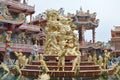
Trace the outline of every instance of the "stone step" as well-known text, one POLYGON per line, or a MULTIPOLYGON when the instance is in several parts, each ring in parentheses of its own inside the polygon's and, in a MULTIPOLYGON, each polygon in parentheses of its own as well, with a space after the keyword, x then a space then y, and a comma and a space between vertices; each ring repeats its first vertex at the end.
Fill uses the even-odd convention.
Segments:
MULTIPOLYGON (((51 66, 49 65, 54 66, 58 64, 58 62, 52 61, 51 61, 46 61, 47 66, 51 66)), ((83 65, 90 65, 88 66, 93 65, 95 64, 92 62, 82 62, 80 63, 81 67, 83 65)), ((65 66, 72 66, 72 62, 65 62, 65 66)), ((33 65, 40 65, 40 62, 33 61, 32 64, 33 65)))
MULTIPOLYGON (((53 70, 55 71, 50 71, 46 72, 51 76, 49 77, 75 77, 75 71, 59 71, 53 70)), ((87 77, 85 76, 90 77, 99 77, 101 72, 101 70, 80 70, 78 76, 81 77, 87 77)), ((42 74, 42 70, 37 70, 33 69, 35 70, 25 69, 21 69, 22 73, 22 75, 27 76, 31 76, 38 77, 39 73, 41 75, 42 74)))
MULTIPOLYGON (((57 56, 54 56, 44 55, 45 60, 52 61, 53 61, 57 60, 57 56)), ((77 56, 65 56, 65 60, 68 61, 74 60, 76 57, 77 56)), ((86 60, 85 56, 81 56, 81 60, 86 60)))
MULTIPOLYGON (((80 70, 99 70, 99 68, 100 70, 99 65, 94 65, 88 66, 90 65, 83 65, 85 66, 80 66, 80 70)), ((26 65, 25 69, 32 69, 41 70, 41 66, 39 65, 26 65)), ((47 66, 49 70, 57 70, 58 69, 57 65, 55 66, 47 66)), ((72 70, 72 66, 65 66, 64 69, 66 71, 68 71, 72 70)), ((62 70, 62 67, 60 67, 60 70, 62 70)))

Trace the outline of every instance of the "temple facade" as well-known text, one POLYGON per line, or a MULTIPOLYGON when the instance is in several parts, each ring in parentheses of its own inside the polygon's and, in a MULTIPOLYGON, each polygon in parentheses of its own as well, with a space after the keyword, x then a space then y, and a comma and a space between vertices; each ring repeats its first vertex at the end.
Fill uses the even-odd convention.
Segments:
MULTIPOLYGON (((40 44, 40 41, 39 36, 40 36, 42 31, 40 29, 39 25, 37 25, 31 24, 32 19, 32 15, 33 15, 35 11, 35 7, 33 6, 31 6, 27 4, 27 0, 23 0, 23 3, 22 1, 21 3, 22 0, 0 0, 0 56, 1 56, 0 58, 2 58, 2 55, 3 57, 7 46, 6 43, 6 42, 8 43, 6 40, 6 35, 9 35, 10 36, 9 39, 9 44, 11 48, 11 54, 15 51, 17 51, 21 49, 23 53, 31 53, 33 45, 36 40, 38 41, 38 44, 40 44), (29 20, 30 22, 31 23, 27 23, 27 18, 25 17, 30 16, 29 20), (8 32, 12 33, 10 34, 6 33, 8 32)), ((39 45, 39 52, 42 53, 43 53, 43 49, 42 47, 41 49, 39 45)))
POLYGON ((111 38, 112 36, 110 43, 111 41, 111 47, 112 45, 115 56, 119 56, 120 54, 120 26, 114 26, 116 27, 112 30, 111 31, 111 38))
MULTIPOLYGON (((35 41, 39 42, 38 43, 39 49, 39 53, 44 53, 44 43, 46 38, 46 34, 45 30, 47 19, 46 21, 46 16, 45 12, 41 13, 34 17, 31 15, 33 15, 35 11, 35 7, 33 6, 27 5, 27 1, 26 0, 22 0, 24 1, 22 3, 21 0, 1 0, 0 3, 0 38, 0 50, 2 55, 2 52, 5 52, 5 47, 6 47, 4 39, 4 33, 8 32, 6 31, 10 31, 13 33, 9 36, 11 36, 11 46, 12 52, 17 51, 20 49, 22 49, 22 52, 25 53, 30 53, 32 51, 32 47, 35 41), (30 16, 29 23, 27 23, 26 18, 28 16, 30 16)), ((97 28, 99 23, 99 19, 96 19, 96 13, 89 13, 89 9, 87 12, 82 11, 82 9, 78 10, 80 11, 76 11, 76 14, 67 13, 67 17, 72 18, 73 22, 77 27, 76 30, 78 30, 79 35, 79 39, 80 47, 81 49, 81 46, 87 49, 89 46, 88 44, 87 46, 84 38, 84 31, 87 30, 92 30, 92 43, 90 44, 94 44, 95 42, 95 28, 97 28)), ((64 9, 62 8, 58 9, 59 15, 65 15, 64 13, 64 9)))

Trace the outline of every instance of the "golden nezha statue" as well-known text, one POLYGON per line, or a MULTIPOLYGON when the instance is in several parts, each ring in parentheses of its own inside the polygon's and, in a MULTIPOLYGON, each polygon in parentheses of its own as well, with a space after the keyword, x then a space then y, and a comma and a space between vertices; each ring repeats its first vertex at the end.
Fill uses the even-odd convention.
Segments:
POLYGON ((96 52, 95 54, 94 52, 93 59, 95 65, 97 61, 97 59, 96 52))
POLYGON ((48 74, 44 73, 45 74, 41 73, 43 74, 39 75, 37 80, 50 80, 50 76, 48 74))
POLYGON ((20 66, 22 66, 23 69, 27 64, 28 62, 28 57, 27 59, 25 55, 23 55, 23 53, 21 51, 20 49, 17 53, 16 51, 14 52, 18 59, 18 66, 22 67, 20 66))
POLYGON ((98 63, 101 67, 103 64, 103 59, 101 55, 98 57, 98 63))
POLYGON ((40 58, 39 60, 39 55, 36 55, 35 57, 35 61, 39 62, 40 58))
POLYGON ((73 59, 72 66, 72 71, 74 71, 78 68, 80 68, 81 57, 81 53, 80 52, 74 60, 73 59))
POLYGON ((72 22, 72 19, 68 18, 64 16, 60 16, 58 13, 58 11, 54 10, 47 10, 46 13, 47 17, 47 21, 46 34, 46 39, 47 37, 45 44, 45 54, 52 55, 50 54, 54 55, 58 55, 61 54, 63 50, 67 50, 65 54, 65 56, 72 55, 77 55, 79 50, 78 45, 78 41, 76 35, 72 32, 75 30, 75 26, 72 22))
POLYGON ((107 69, 108 68, 108 64, 110 56, 110 51, 109 53, 106 49, 104 52, 104 68, 107 69))
POLYGON ((58 56, 58 69, 59 71, 59 67, 62 66, 63 69, 62 69, 64 72, 64 64, 65 58, 63 57, 67 56, 76 55, 76 57, 79 53, 80 55, 78 44, 79 44, 78 41, 77 36, 72 32, 75 30, 76 26, 73 24, 72 19, 64 16, 60 16, 58 12, 58 11, 51 9, 52 10, 47 10, 46 12, 47 20, 46 35, 45 49, 45 54, 48 55, 52 55, 50 54, 58 56))
POLYGON ((47 73, 49 70, 44 60, 43 61, 43 56, 44 55, 40 54, 40 62, 42 69, 44 69, 47 73))
POLYGON ((88 60, 88 62, 92 62, 92 57, 89 53, 88 60))
POLYGON ((114 74, 120 74, 120 67, 118 63, 115 63, 114 66, 114 71, 115 69, 114 74))

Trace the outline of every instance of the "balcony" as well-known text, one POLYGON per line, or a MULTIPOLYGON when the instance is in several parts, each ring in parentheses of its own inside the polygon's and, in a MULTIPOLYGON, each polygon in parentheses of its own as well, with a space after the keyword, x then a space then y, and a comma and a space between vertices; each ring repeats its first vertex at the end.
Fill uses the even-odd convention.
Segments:
POLYGON ((24 11, 22 12, 26 11, 28 13, 34 13, 35 11, 34 7, 24 4, 21 3, 16 1, 8 0, 0 0, 0 3, 3 3, 7 5, 9 9, 15 9, 13 10, 24 11))
MULTIPOLYGON (((33 45, 25 44, 17 44, 11 43, 11 48, 13 53, 13 51, 19 51, 17 50, 22 49, 23 52, 30 53, 32 50, 33 45)), ((5 43, 0 42, 0 51, 5 51, 5 43)), ((44 51, 43 46, 39 46, 39 53, 44 53, 44 51)))

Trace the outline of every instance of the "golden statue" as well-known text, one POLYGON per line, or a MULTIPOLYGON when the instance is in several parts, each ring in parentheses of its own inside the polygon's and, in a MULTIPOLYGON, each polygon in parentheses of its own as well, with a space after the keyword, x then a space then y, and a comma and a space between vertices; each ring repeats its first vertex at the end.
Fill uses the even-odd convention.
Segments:
POLYGON ((21 51, 20 49, 19 52, 14 51, 16 52, 14 52, 18 60, 18 65, 21 66, 22 60, 21 62, 23 55, 21 51))
POLYGON ((97 59, 96 52, 95 54, 94 52, 93 59, 95 65, 97 61, 97 59))
POLYGON ((28 59, 29 64, 32 64, 33 56, 31 54, 28 59))
POLYGON ((67 49, 65 56, 66 54, 66 56, 73 55, 77 55, 77 52, 75 51, 80 50, 76 47, 78 47, 78 41, 77 36, 72 32, 74 31, 76 27, 75 26, 72 22, 72 19, 68 18, 64 16, 60 16, 58 13, 58 11, 54 10, 50 9, 52 10, 48 10, 46 11, 47 19, 47 26, 45 30, 46 30, 46 35, 45 50, 45 54, 52 55, 50 54, 55 55, 61 54, 60 50, 67 49))
POLYGON ((101 67, 103 64, 103 59, 101 55, 98 57, 98 63, 101 67))
POLYGON ((25 55, 24 55, 21 60, 22 68, 26 68, 24 67, 26 66, 28 62, 28 57, 27 59, 25 55))
POLYGON ((65 56, 70 56, 73 55, 71 56, 75 55, 73 56, 80 54, 78 46, 79 43, 77 37, 73 32, 75 29, 76 28, 72 21, 72 19, 67 17, 68 16, 62 16, 62 15, 60 16, 58 12, 60 12, 52 9, 51 9, 46 11, 47 21, 47 26, 45 30, 46 30, 46 39, 44 48, 45 50, 45 55, 54 55, 58 56, 58 71, 61 65, 62 67, 62 71, 64 71, 65 61, 65 56))
POLYGON ((64 71, 65 61, 65 56, 66 50, 64 50, 59 54, 58 55, 58 72, 61 65, 62 67, 62 71, 64 71))
POLYGON ((7 65, 3 63, 1 63, 1 65, 5 71, 8 71, 6 72, 10 73, 10 71, 7 65))
POLYGON ((50 78, 49 74, 45 73, 41 73, 43 74, 39 75, 37 80, 50 80, 50 78))
POLYGON ((73 60, 72 65, 72 71, 74 71, 78 68, 80 67, 81 57, 81 53, 80 53, 78 54, 77 54, 76 58, 73 60))
POLYGON ((43 56, 44 55, 40 54, 40 62, 42 69, 45 69, 47 73, 49 70, 44 60, 43 61, 43 56))
POLYGON ((41 60, 39 59, 39 55, 36 55, 35 57, 35 61, 39 62, 37 61, 41 60))
POLYGON ((104 52, 104 68, 107 69, 108 68, 108 64, 110 56, 110 51, 109 53, 106 49, 104 52))
POLYGON ((24 53, 20 52, 23 50, 19 50, 17 53, 16 51, 14 52, 18 59, 18 66, 22 67, 20 66, 22 66, 23 69, 27 64, 28 62, 28 57, 27 59, 25 55, 22 54, 24 53))
POLYGON ((114 74, 120 74, 120 67, 117 62, 114 66, 115 70, 114 74))
POLYGON ((92 57, 89 53, 88 60, 88 62, 92 62, 92 57))
POLYGON ((1 80, 5 80, 5 79, 10 73, 9 67, 5 64, 3 63, 1 63, 2 68, 6 71, 8 72, 4 74, 1 78, 1 80))

